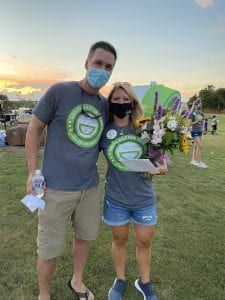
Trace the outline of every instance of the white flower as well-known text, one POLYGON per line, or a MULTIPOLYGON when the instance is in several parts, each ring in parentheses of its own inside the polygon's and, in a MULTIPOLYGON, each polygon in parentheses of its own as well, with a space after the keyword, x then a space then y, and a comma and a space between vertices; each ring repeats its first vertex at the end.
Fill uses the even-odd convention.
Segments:
POLYGON ((182 126, 181 129, 181 133, 188 134, 189 132, 189 128, 185 126, 182 126))
POLYGON ((154 123, 153 129, 154 129, 152 138, 151 143, 154 145, 160 144, 162 141, 162 136, 164 135, 165 131, 163 127, 163 123, 158 120, 157 121, 155 118, 154 123))
POLYGON ((171 131, 175 131, 178 125, 178 124, 177 120, 173 117, 169 118, 169 119, 167 123, 167 128, 171 130, 171 131))

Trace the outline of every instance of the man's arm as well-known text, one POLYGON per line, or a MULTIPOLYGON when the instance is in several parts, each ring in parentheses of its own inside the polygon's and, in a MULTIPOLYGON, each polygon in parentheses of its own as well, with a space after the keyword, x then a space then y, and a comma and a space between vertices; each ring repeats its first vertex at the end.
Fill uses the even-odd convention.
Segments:
POLYGON ((27 193, 35 194, 32 185, 32 176, 33 176, 38 164, 38 155, 40 146, 40 142, 42 134, 46 125, 35 116, 33 115, 28 128, 26 136, 26 141, 25 143, 28 168, 27 193))

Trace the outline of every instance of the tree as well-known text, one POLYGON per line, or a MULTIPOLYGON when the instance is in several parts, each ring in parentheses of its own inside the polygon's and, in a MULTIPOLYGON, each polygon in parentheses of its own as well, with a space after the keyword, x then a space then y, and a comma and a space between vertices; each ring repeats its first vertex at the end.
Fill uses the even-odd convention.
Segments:
POLYGON ((3 94, 0 94, 0 100, 7 101, 8 100, 8 96, 3 94))
POLYGON ((6 101, 4 105, 4 109, 9 110, 7 111, 12 110, 17 110, 21 107, 29 108, 33 108, 35 106, 36 102, 37 101, 20 100, 22 101, 6 101))
POLYGON ((6 95, 2 94, 0 94, 0 112, 2 112, 4 107, 4 104, 7 100, 8 102, 8 97, 6 95))
POLYGON ((191 104, 198 99, 198 98, 197 94, 195 94, 189 99, 188 103, 191 104))
POLYGON ((203 109, 204 108, 217 108, 216 105, 216 96, 215 87, 212 85, 208 85, 207 88, 201 89, 198 95, 202 102, 203 109))
POLYGON ((220 112, 220 110, 225 108, 225 88, 220 88, 216 90, 217 102, 217 108, 220 112))

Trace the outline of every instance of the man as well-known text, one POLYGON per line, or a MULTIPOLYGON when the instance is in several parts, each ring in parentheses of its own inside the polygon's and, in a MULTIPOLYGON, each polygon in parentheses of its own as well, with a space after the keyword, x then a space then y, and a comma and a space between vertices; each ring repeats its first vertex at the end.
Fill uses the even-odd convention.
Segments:
POLYGON ((219 122, 217 117, 214 115, 213 116, 211 122, 211 134, 213 135, 217 134, 217 126, 218 122, 219 122))
POLYGON ((85 63, 86 74, 85 78, 78 82, 71 82, 59 83, 52 86, 40 100, 34 111, 27 133, 26 146, 29 174, 27 184, 28 193, 34 194, 31 180, 37 167, 40 137, 47 126, 47 132, 43 166, 43 173, 46 183, 46 187, 44 199, 46 203, 45 209, 38 212, 39 219, 37 243, 38 247, 38 262, 37 266, 39 285, 39 300, 50 300, 50 284, 54 273, 57 256, 64 250, 66 228, 71 216, 74 230, 73 252, 74 256, 74 273, 72 279, 68 284, 74 294, 81 299, 94 299, 93 295, 85 286, 82 279, 84 268, 87 260, 90 241, 95 239, 97 235, 100 216, 100 195, 98 187, 98 179, 96 163, 98 158, 99 148, 98 142, 103 129, 106 118, 106 105, 105 100, 99 93, 99 89, 106 84, 113 70, 117 57, 117 53, 113 46, 108 43, 101 41, 92 45, 85 63))

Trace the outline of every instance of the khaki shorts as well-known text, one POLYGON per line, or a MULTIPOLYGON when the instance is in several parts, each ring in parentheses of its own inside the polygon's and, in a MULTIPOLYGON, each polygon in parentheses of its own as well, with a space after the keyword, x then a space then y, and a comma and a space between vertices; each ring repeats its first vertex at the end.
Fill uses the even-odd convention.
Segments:
POLYGON ((46 189, 44 199, 46 202, 45 210, 39 209, 38 214, 39 221, 37 243, 38 248, 37 252, 40 258, 46 260, 57 257, 64 249, 66 245, 66 233, 68 224, 72 219, 72 226, 74 230, 74 238, 90 241, 96 239, 98 232, 100 217, 100 210, 101 194, 98 187, 94 187, 89 190, 72 192, 51 190, 52 189, 46 189))

